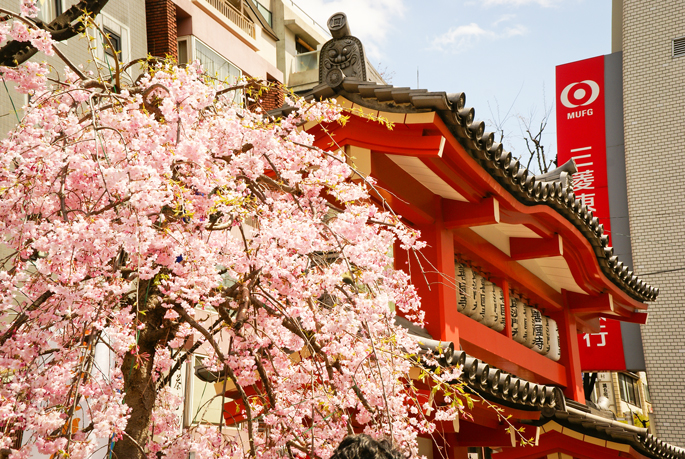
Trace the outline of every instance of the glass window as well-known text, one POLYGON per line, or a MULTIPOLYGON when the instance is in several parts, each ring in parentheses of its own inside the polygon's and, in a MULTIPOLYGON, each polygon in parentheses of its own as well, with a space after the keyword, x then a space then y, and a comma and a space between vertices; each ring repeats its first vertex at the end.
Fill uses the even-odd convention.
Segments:
POLYGON ((269 26, 273 26, 272 21, 272 13, 265 7, 261 4, 262 3, 257 2, 257 8, 258 10, 266 20, 269 25, 269 26))
MULTIPOLYGON (((178 39, 179 53, 179 63, 183 64, 198 60, 205 71, 207 75, 215 78, 230 85, 235 85, 243 75, 241 70, 194 36, 185 36, 178 39)), ((242 102, 243 91, 236 90, 234 96, 234 102, 242 102)))
POLYGON ((37 18, 44 22, 49 23, 62 13, 62 0, 37 0, 36 5, 39 9, 38 13, 37 18))
POLYGON ((629 403, 633 405, 640 406, 639 397, 637 389, 637 380, 634 378, 628 375, 621 373, 618 376, 619 382, 620 394, 621 398, 624 402, 629 403))
POLYGON ((100 29, 104 34, 108 34, 114 50, 110 49, 106 44, 107 42, 100 32, 93 32, 97 41, 98 53, 98 58, 112 67, 113 63, 112 58, 115 57, 115 49, 116 51, 116 58, 121 62, 128 62, 130 55, 129 28, 120 22, 104 13, 100 13, 97 17, 96 20, 100 29))
MULTIPOLYGON (((213 384, 203 381, 194 374, 193 375, 192 410, 190 414, 192 425, 200 422, 205 423, 219 424, 223 413, 222 404, 222 397, 217 395, 213 384)), ((195 356, 195 369, 201 366, 205 357, 195 356)))
POLYGON ((649 387, 647 383, 643 383, 644 393, 645 400, 647 403, 651 403, 651 397, 649 391, 649 387))
POLYGON ((105 34, 109 39, 109 43, 111 43, 111 47, 108 45, 105 39, 105 53, 110 56, 118 59, 121 54, 122 49, 121 42, 121 36, 107 27, 102 27, 105 34))
POLYGON ((222 81, 226 81, 230 84, 235 84, 240 77, 240 70, 199 40, 195 39, 195 58, 200 61, 207 74, 213 76, 222 81))

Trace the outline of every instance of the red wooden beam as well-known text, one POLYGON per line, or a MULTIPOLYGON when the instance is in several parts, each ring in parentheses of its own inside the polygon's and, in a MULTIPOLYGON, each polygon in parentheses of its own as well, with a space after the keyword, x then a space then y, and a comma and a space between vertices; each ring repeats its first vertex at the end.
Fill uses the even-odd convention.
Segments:
MULTIPOLYGON (((371 152, 371 174, 378 182, 377 191, 395 212, 417 225, 429 225, 434 223, 439 214, 434 207, 435 195, 386 156, 383 154, 371 152)), ((372 189, 372 196, 376 194, 372 189)))
POLYGON ((555 290, 503 252, 470 229, 466 228, 453 229, 456 250, 463 254, 465 258, 478 264, 494 277, 509 279, 510 284, 515 284, 516 288, 537 303, 546 305, 548 309, 562 309, 563 299, 560 293, 555 290))
POLYGON ((526 238, 512 237, 509 239, 510 245, 510 253, 512 258, 516 260, 524 260, 553 257, 563 255, 563 244, 561 236, 557 234, 549 238, 526 238))
POLYGON ((540 384, 567 385, 567 378, 564 367, 558 363, 543 356, 498 332, 493 330, 463 314, 457 313, 455 308, 454 314, 458 323, 460 344, 465 352, 495 367, 519 377, 540 384))
POLYGON ((444 226, 448 229, 479 226, 498 223, 500 221, 499 212, 499 202, 492 197, 488 197, 477 203, 471 203, 444 199, 442 205, 442 214, 444 226))
POLYGON ((480 200, 484 193, 478 189, 465 177, 454 171, 459 170, 453 166, 451 161, 443 153, 443 157, 437 158, 425 157, 421 159, 423 163, 450 186, 466 199, 471 202, 480 200))
POLYGON ((324 149, 337 148, 350 144, 380 152, 417 157, 442 157, 446 140, 443 135, 422 135, 422 131, 412 130, 404 130, 400 132, 396 132, 375 124, 355 124, 350 123, 334 130, 334 137, 323 135, 314 141, 314 146, 324 149))
POLYGON ((566 373, 564 386, 566 386, 564 392, 565 396, 578 402, 585 403, 585 396, 582 381, 582 372, 577 337, 578 331, 575 317, 567 306, 560 311, 548 314, 550 317, 556 321, 559 331, 559 338, 561 355, 559 362, 566 373))
MULTIPOLYGON (((596 295, 585 295, 573 292, 562 290, 562 294, 564 298, 565 303, 573 313, 577 314, 600 313, 611 313, 615 311, 615 307, 612 294, 610 293, 603 293, 596 295)), ((620 317, 613 316, 614 319, 619 319, 620 317)))
MULTIPOLYGON (((454 257, 454 242, 451 232, 443 228, 439 217, 433 224, 424 226, 417 225, 416 228, 422 232, 422 238, 427 244, 420 254, 408 253, 403 250, 395 250, 395 269, 401 269, 411 275, 412 283, 416 288, 422 301, 422 308, 425 312, 426 328, 435 339, 459 343, 459 331, 456 319, 457 303, 454 257)), ((434 196, 433 202, 425 210, 434 212, 439 215, 441 197, 434 196)))
POLYGON ((500 208, 500 218, 502 223, 515 224, 520 224, 525 226, 544 238, 549 238, 556 234, 554 230, 546 225, 541 219, 537 218, 533 215, 529 214, 525 214, 511 208, 505 207, 505 202, 502 202, 502 206, 500 208))
MULTIPOLYGON (((501 424, 494 428, 490 428, 469 422, 464 421, 460 423, 460 429, 455 438, 455 446, 464 447, 508 447, 515 446, 516 440, 514 436, 506 429, 506 424, 501 424)), ((514 422, 515 428, 522 427, 514 422)))

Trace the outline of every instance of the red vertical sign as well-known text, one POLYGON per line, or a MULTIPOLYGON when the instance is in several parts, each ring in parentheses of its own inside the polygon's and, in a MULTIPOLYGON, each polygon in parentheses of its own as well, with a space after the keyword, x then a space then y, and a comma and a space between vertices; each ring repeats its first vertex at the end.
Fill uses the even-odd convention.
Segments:
MULTIPOLYGON (((611 233, 609 201, 607 177, 605 108, 604 87, 604 55, 563 65, 556 67, 556 99, 558 164, 561 165, 573 157, 579 171, 573 177, 574 192, 602 223, 611 241, 611 233)), ((625 370, 625 359, 619 322, 611 319, 600 319, 600 332, 593 334, 578 334, 581 365, 582 370, 608 371, 613 370, 625 370)))
POLYGON ((616 320, 600 318, 600 333, 587 333, 578 335, 581 366, 582 371, 622 371, 626 370, 626 366, 622 338, 620 322, 616 320))
POLYGON ((556 67, 557 117, 557 136, 558 164, 561 165, 573 157, 579 170, 573 177, 574 192, 602 223, 606 231, 610 233, 610 218, 607 182, 605 114, 604 84, 604 55, 556 67))

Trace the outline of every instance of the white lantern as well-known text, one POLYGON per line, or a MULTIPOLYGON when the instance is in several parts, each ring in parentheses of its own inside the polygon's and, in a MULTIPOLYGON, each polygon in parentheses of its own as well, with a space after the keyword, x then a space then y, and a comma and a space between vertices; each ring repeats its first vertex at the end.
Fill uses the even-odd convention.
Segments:
POLYGON ((547 346, 546 341, 547 337, 545 333, 545 324, 541 312, 535 308, 531 308, 533 333, 532 335, 533 339, 533 344, 532 349, 538 353, 542 354, 546 354, 545 349, 547 346))
POLYGON ((498 320, 498 317, 496 305, 496 300, 495 285, 491 282, 486 280, 484 285, 485 289, 485 313, 484 324, 493 329, 498 320))
POLYGON ((550 349, 546 356, 554 361, 558 361, 560 358, 560 349, 561 347, 559 330, 556 321, 548 317, 549 328, 550 332, 550 349))
POLYGON ((496 319, 493 327, 496 331, 500 332, 505 329, 506 317, 506 311, 504 299, 504 292, 502 288, 494 284, 493 292, 495 304, 496 319))
POLYGON ((476 273, 469 267, 465 265, 465 279, 466 307, 464 313, 469 316, 472 316, 476 308, 477 289, 476 284, 477 284, 476 273))
POLYGON ((466 268, 463 264, 455 262, 455 276, 457 292, 456 291, 458 312, 465 313, 467 307, 466 268))

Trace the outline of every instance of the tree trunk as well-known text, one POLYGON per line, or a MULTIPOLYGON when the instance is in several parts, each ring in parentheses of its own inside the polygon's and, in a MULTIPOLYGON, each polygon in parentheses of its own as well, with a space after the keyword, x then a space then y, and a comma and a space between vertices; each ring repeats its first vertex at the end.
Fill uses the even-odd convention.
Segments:
POLYGON ((152 378, 152 371, 155 353, 155 344, 151 346, 139 346, 139 352, 144 355, 149 354, 145 359, 139 358, 136 362, 136 357, 131 353, 127 354, 123 361, 122 370, 124 378, 125 402, 131 409, 131 414, 126 427, 126 435, 114 445, 113 457, 121 459, 145 459, 146 455, 142 452, 147 449, 148 438, 150 434, 150 421, 156 398, 155 384, 152 378))
POLYGON ((157 395, 156 385, 153 379, 153 368, 157 348, 166 346, 169 340, 173 339, 178 329, 178 324, 163 319, 167 309, 161 306, 161 300, 154 288, 149 289, 151 280, 141 284, 141 291, 148 291, 146 304, 142 305, 138 317, 138 323, 143 322, 145 326, 138 335, 138 352, 137 356, 131 352, 125 355, 122 365, 122 371, 124 379, 125 402, 131 409, 131 414, 126 427, 124 437, 116 442, 113 450, 114 456, 119 459, 146 459, 146 453, 149 452, 147 445, 150 440, 150 422, 157 395))

